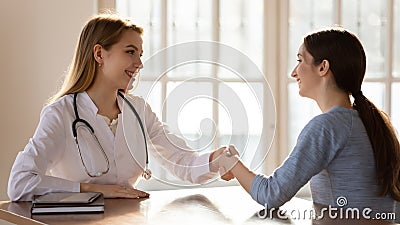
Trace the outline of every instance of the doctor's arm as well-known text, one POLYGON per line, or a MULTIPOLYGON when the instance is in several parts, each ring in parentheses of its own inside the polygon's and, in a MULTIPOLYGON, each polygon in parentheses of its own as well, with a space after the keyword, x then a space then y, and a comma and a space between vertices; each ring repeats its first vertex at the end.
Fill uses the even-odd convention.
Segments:
POLYGON ((157 160, 159 164, 170 171, 173 174, 183 180, 193 183, 203 183, 218 176, 218 166, 210 163, 214 161, 212 154, 216 156, 222 153, 224 148, 220 148, 213 153, 200 154, 190 148, 182 138, 170 131, 169 127, 158 119, 155 113, 153 112, 148 104, 143 103, 142 107, 144 107, 144 120, 147 133, 149 138, 148 142, 149 152, 153 158, 157 160))
POLYGON ((48 168, 51 168, 61 157, 64 151, 65 145, 65 138, 62 114, 57 108, 50 106, 46 106, 42 111, 39 124, 32 138, 31 138, 23 151, 18 153, 10 174, 8 185, 8 195, 12 201, 23 200, 28 201, 32 199, 33 195, 40 195, 49 192, 62 192, 64 191, 79 192, 79 183, 47 175, 48 168))
POLYGON ((81 183, 53 176, 47 174, 58 161, 62 159, 63 154, 65 154, 66 138, 66 130, 70 129, 70 123, 62 120, 68 117, 63 115, 63 110, 53 106, 47 106, 42 111, 39 124, 32 138, 31 138, 23 151, 18 153, 10 174, 8 185, 8 192, 9 198, 13 201, 31 201, 34 195, 41 195, 50 192, 82 192, 95 191, 102 192, 106 198, 113 198, 117 197, 126 198, 148 197, 147 193, 131 188, 115 185, 81 183), (65 127, 67 123, 69 127, 65 127))

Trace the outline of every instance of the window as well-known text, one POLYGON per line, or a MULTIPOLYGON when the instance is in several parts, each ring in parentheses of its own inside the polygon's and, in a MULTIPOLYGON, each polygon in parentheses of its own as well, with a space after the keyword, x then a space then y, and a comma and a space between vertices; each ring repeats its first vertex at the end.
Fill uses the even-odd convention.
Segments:
MULTIPOLYGON (((222 145, 233 144, 244 154, 243 160, 254 169, 259 169, 273 138, 275 119, 275 112, 270 115, 263 115, 264 101, 266 95, 272 103, 272 94, 266 81, 261 72, 263 56, 263 36, 254 34, 263 34, 263 0, 256 0, 247 2, 240 0, 195 0, 191 1, 181 0, 151 0, 147 1, 131 0, 116 0, 116 10, 120 15, 131 18, 134 23, 144 27, 144 67, 145 76, 142 71, 141 83, 134 93, 143 96, 149 103, 162 121, 165 121, 174 132, 185 138, 189 146, 200 153, 207 152, 217 148, 222 145), (174 60, 182 56, 174 53, 164 57, 164 62, 153 63, 154 54, 159 54, 167 47, 171 48, 198 40, 218 42, 224 45, 216 52, 211 54, 222 61, 226 61, 226 65, 219 65, 211 62, 199 62, 174 65, 174 60), (240 55, 245 59, 226 57, 231 48, 235 50, 234 54, 240 55), (160 71, 153 70, 164 63, 174 66, 160 71), (265 124, 269 124, 270 129, 262 131, 265 124)), ((150 161, 151 167, 157 178, 165 182, 180 185, 188 185, 162 170, 158 165, 150 161)), ((191 48, 195 54, 205 50, 201 48, 191 48)))
MULTIPOLYGON (((292 149, 301 130, 311 118, 321 113, 314 101, 299 96, 296 82, 289 76, 296 63, 296 53, 304 35, 318 28, 339 24, 357 34, 363 43, 367 54, 367 71, 362 89, 366 96, 391 116, 396 129, 400 131, 400 43, 393 40, 400 40, 400 0, 387 0, 383 1, 365 0, 344 1, 340 0, 276 0, 270 1, 254 0, 250 1, 240 0, 150 0, 146 1, 132 0, 116 0, 116 11, 122 15, 128 17, 145 28, 144 43, 144 56, 145 60, 164 48, 185 42, 199 40, 216 41, 237 49, 250 58, 265 75, 272 88, 272 92, 277 105, 276 112, 270 93, 270 87, 260 78, 249 73, 242 79, 229 69, 205 63, 186 64, 168 71, 160 80, 156 74, 143 77, 136 94, 144 95, 158 116, 186 139, 192 148, 208 151, 224 144, 233 143, 243 151, 250 151, 244 162, 257 168, 269 148, 273 136, 275 135, 272 153, 277 155, 265 163, 275 168, 292 149), (214 100, 222 100, 226 107, 237 102, 230 102, 227 98, 233 94, 237 96, 236 100, 241 103, 247 118, 243 121, 237 121, 230 118, 230 111, 214 100), (191 99, 176 105, 178 98, 191 99), (191 98, 195 95, 204 97, 191 98)), ((151 70, 155 65, 147 64, 145 70, 151 70)), ((175 182, 173 178, 166 174, 165 179, 175 182)))
POLYGON ((393 57, 391 66, 392 70, 392 76, 390 82, 392 86, 391 93, 391 117, 399 134, 400 131, 400 45, 399 41, 393 41, 395 40, 399 40, 400 36, 400 0, 396 0, 392 3, 394 4, 393 9, 393 13, 389 14, 393 17, 388 19, 392 21, 393 31, 393 36, 390 38, 392 46, 387 47, 393 51, 391 56, 393 57))
MULTIPOLYGON (((397 130, 400 130, 400 112, 399 95, 400 91, 399 87, 400 75, 400 47, 399 43, 394 41, 400 38, 399 10, 400 4, 400 0, 390 1, 363 1, 359 0, 353 1, 331 0, 325 0, 321 1, 313 0, 300 1, 296 0, 290 0, 289 25, 289 63, 288 76, 294 66, 298 47, 303 36, 309 32, 316 29, 329 26, 333 24, 339 24, 343 27, 352 31, 359 37, 363 44, 367 55, 367 69, 362 89, 365 95, 376 105, 390 115, 397 130)), ((286 83, 288 87, 289 123, 289 150, 295 145, 296 138, 303 127, 310 118, 320 113, 314 103, 307 99, 299 98, 297 94, 297 86, 294 81, 289 79, 286 83), (305 110, 300 111, 296 110, 301 104, 305 110)))

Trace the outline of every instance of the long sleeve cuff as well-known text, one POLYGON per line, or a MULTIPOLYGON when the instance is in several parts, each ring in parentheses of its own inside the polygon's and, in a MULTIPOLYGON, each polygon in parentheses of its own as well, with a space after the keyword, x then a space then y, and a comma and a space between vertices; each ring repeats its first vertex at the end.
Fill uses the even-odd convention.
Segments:
POLYGON ((191 175, 192 180, 197 182, 195 183, 203 183, 209 180, 218 176, 218 173, 211 172, 209 166, 209 158, 211 153, 204 153, 206 154, 199 155, 193 162, 193 167, 191 175))
POLYGON ((47 191, 56 192, 80 192, 80 183, 59 178, 50 176, 44 176, 42 179, 41 184, 37 186, 40 190, 41 186, 45 187, 42 189, 47 189, 47 191))
POLYGON ((40 178, 36 176, 36 179, 32 179, 24 185, 17 186, 15 189, 13 186, 9 186, 8 191, 9 196, 11 201, 32 201, 34 195, 42 195, 51 192, 80 192, 80 183, 67 180, 55 177, 48 176, 44 176, 40 178))

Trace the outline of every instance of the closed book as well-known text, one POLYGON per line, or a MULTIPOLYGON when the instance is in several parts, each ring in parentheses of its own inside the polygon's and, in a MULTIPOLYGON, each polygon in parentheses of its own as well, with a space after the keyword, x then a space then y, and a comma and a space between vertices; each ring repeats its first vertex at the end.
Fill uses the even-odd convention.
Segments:
POLYGON ((35 196, 32 202, 32 206, 31 211, 32 214, 39 214, 62 213, 75 213, 104 212, 104 198, 102 194, 97 192, 79 193, 71 193, 62 192, 58 193, 50 193, 43 195, 39 196, 35 196))

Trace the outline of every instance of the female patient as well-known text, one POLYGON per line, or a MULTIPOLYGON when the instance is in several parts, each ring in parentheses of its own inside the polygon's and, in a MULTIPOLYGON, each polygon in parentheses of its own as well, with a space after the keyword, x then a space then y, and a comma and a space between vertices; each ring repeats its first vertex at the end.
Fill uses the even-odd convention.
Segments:
POLYGON ((189 148, 183 140, 169 131, 159 120, 142 98, 125 94, 128 86, 136 79, 136 74, 142 66, 142 37, 143 29, 114 15, 100 15, 88 20, 81 33, 70 70, 61 89, 53 98, 51 103, 43 108, 38 126, 33 137, 29 141, 24 150, 18 154, 10 175, 8 187, 8 194, 11 200, 31 200, 34 195, 40 195, 49 192, 83 192, 94 191, 101 192, 108 198, 118 197, 127 198, 148 197, 147 193, 134 189, 132 185, 142 174, 149 175, 144 169, 146 149, 145 134, 148 144, 148 151, 165 167, 179 178, 195 183, 201 183, 217 175, 218 167, 214 158, 222 152, 222 148, 210 154, 199 155, 192 151, 188 151, 189 148), (136 137, 133 141, 134 152, 139 154, 133 158, 130 153, 126 139, 134 137, 124 137, 121 112, 124 103, 130 103, 137 111, 139 117, 134 117, 133 110, 125 112, 131 116, 131 121, 123 121, 133 127, 136 137))
POLYGON ((298 63, 291 75, 298 83, 300 95, 315 100, 323 114, 315 117, 308 123, 299 136, 295 147, 283 164, 270 176, 256 175, 244 166, 239 160, 236 150, 231 146, 229 151, 225 151, 220 163, 227 170, 231 169, 232 173, 257 202, 269 208, 277 208, 292 198, 302 186, 310 180, 313 201, 324 205, 343 206, 336 201, 343 197, 347 199, 346 207, 363 208, 370 208, 375 212, 394 212, 400 200, 400 147, 395 131, 387 116, 365 97, 361 90, 361 85, 366 71, 366 56, 362 45, 356 36, 348 31, 337 29, 332 29, 313 33, 305 37, 297 55, 298 63), (350 94, 354 97, 354 104, 351 103, 350 94))

